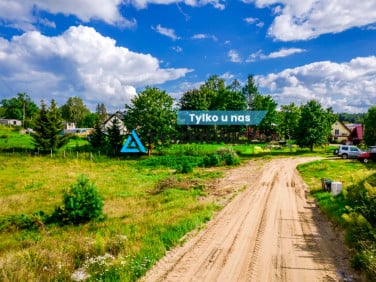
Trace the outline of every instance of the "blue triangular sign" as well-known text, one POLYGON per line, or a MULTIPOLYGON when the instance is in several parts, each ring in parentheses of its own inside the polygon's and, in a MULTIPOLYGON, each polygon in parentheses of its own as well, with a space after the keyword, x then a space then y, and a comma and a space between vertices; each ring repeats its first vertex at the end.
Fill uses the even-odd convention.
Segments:
POLYGON ((125 153, 146 153, 146 149, 145 148, 142 144, 139 138, 134 130, 132 130, 131 135, 129 135, 127 139, 120 152, 125 153))

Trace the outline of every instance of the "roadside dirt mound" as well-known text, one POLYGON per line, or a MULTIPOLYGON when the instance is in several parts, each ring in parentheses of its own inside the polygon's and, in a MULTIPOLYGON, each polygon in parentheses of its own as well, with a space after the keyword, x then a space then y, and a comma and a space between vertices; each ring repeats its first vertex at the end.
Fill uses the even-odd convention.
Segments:
POLYGON ((315 158, 282 158, 269 161, 250 161, 247 165, 231 170, 212 187, 213 194, 226 195, 228 203, 205 228, 190 238, 185 244, 170 251, 140 281, 300 281, 361 281, 349 266, 349 255, 342 242, 329 223, 322 217, 313 200, 308 197, 308 189, 296 169, 297 164, 311 161, 315 158))

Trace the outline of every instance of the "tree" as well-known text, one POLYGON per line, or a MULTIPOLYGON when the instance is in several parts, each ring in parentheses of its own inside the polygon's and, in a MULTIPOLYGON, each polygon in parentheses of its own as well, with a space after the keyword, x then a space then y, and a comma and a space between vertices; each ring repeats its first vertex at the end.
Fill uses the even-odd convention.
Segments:
POLYGON ((98 118, 90 135, 89 141, 92 146, 96 149, 101 150, 105 149, 107 142, 106 138, 106 134, 102 131, 101 124, 100 120, 98 118))
POLYGON ((248 106, 248 110, 254 110, 255 105, 254 105, 256 98, 257 97, 262 95, 259 93, 258 88, 255 83, 253 75, 249 75, 247 81, 246 85, 242 88, 242 92, 245 97, 248 106))
POLYGON ((96 110, 96 114, 99 119, 100 122, 104 122, 107 118, 108 114, 107 113, 106 107, 105 107, 104 103, 100 103, 102 104, 97 104, 96 110))
POLYGON ((66 121, 75 123, 77 127, 83 127, 85 118, 90 113, 89 109, 85 106, 81 98, 79 97, 69 97, 67 101, 61 108, 62 118, 66 121))
POLYGON ((271 136, 276 130, 276 126, 278 118, 278 115, 276 110, 277 108, 277 104, 272 98, 270 95, 264 95, 258 94, 253 96, 252 101, 251 110, 255 110, 266 111, 266 115, 258 126, 256 126, 260 131, 260 132, 265 134, 267 136, 271 136))
POLYGON ((119 154, 124 140, 123 135, 121 135, 120 126, 119 120, 116 118, 114 118, 112 122, 112 126, 107 129, 108 145, 111 152, 112 150, 113 154, 114 155, 115 155, 119 154))
POLYGON ((196 89, 192 89, 184 93, 180 100, 179 105, 180 103, 180 110, 208 110, 210 103, 207 98, 204 92, 201 91, 196 89))
POLYGON ((279 121, 278 123, 279 133, 282 138, 288 139, 295 138, 297 129, 298 127, 300 116, 300 109, 293 103, 288 104, 290 105, 282 105, 279 114, 279 121))
POLYGON ((139 137, 144 146, 147 146, 149 155, 150 155, 155 145, 160 141, 166 141, 169 134, 175 132, 176 114, 173 108, 173 98, 169 96, 166 92, 154 87, 146 87, 146 89, 140 93, 131 100, 131 105, 125 104, 126 112, 124 119, 124 123, 129 130, 134 129, 136 130, 139 137))
POLYGON ((327 144, 328 140, 328 136, 330 136, 331 128, 333 117, 330 108, 325 110, 322 107, 320 103, 315 100, 309 100, 306 104, 301 106, 301 116, 299 120, 297 132, 297 138, 296 143, 301 147, 308 147, 312 152, 315 145, 320 145, 327 144))
POLYGON ((365 142, 368 146, 371 146, 376 145, 376 106, 373 106, 368 109, 364 121, 364 134, 363 138, 365 142))
POLYGON ((21 120, 24 128, 30 126, 30 123, 35 114, 39 111, 38 107, 31 99, 26 93, 18 93, 16 98, 12 98, 8 100, 4 98, 1 102, 2 108, 2 115, 4 118, 21 120))
POLYGON ((54 150, 61 147, 66 144, 68 140, 66 136, 62 134, 63 126, 61 116, 58 108, 57 107, 56 103, 53 99, 48 110, 47 106, 42 99, 41 105, 41 109, 35 120, 34 125, 34 132, 30 134, 33 138, 35 147, 44 151, 50 150, 54 150))

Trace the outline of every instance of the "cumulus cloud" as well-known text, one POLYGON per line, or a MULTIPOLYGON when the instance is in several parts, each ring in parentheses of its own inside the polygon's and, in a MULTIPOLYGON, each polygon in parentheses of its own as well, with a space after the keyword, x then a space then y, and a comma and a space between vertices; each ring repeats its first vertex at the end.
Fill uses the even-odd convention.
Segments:
POLYGON ((262 50, 260 50, 255 53, 251 54, 247 60, 247 62, 253 62, 260 59, 262 60, 266 59, 270 59, 286 57, 291 55, 299 53, 306 52, 306 50, 305 49, 297 48, 283 48, 278 51, 274 52, 272 52, 267 55, 263 54, 262 50))
POLYGON ((163 4, 165 5, 183 3, 186 5, 194 7, 204 6, 207 5, 211 5, 216 8, 222 10, 225 8, 225 0, 129 0, 126 2, 130 3, 136 7, 136 8, 141 9, 145 8, 150 4, 163 4))
MULTIPOLYGON (((94 105, 99 102, 103 102, 110 107, 121 108, 136 94, 136 88, 148 85, 160 84, 183 77, 192 70, 184 68, 161 68, 158 60, 149 54, 142 54, 133 52, 124 47, 117 46, 115 40, 101 35, 92 28, 83 26, 71 27, 60 36, 52 37, 47 37, 36 31, 27 32, 20 36, 13 37, 10 41, 0 38, 0 78, 17 91, 26 92, 34 99, 53 98, 62 104, 71 96, 80 96, 89 104, 94 105)), ((10 96, 16 94, 10 92, 10 96)))
POLYGON ((282 41, 306 40, 318 37, 322 34, 333 33, 338 33, 351 28, 365 26, 376 22, 376 1, 362 1, 361 3, 351 0, 282 0, 241 0, 245 3, 253 3, 260 8, 271 7, 275 15, 275 19, 269 29, 268 34, 275 39, 282 41))
POLYGON ((362 57, 355 58, 348 62, 341 63, 337 63, 329 61, 323 61, 309 64, 296 68, 284 70, 278 73, 274 73, 264 76, 256 76, 255 79, 261 90, 265 89, 268 94, 271 94, 280 105, 289 104, 292 102, 299 105, 304 104, 309 100, 314 99, 318 101, 325 107, 332 107, 335 112, 366 112, 370 106, 374 105, 376 100, 376 56, 362 57))
MULTIPOLYGON (((129 20, 122 16, 119 11, 119 7, 123 2, 123 0, 110 0, 106 1, 96 0, 67 0, 63 1, 45 0, 14 0, 10 1, 6 0, 0 0, 0 18, 9 25, 25 31, 36 29, 32 25, 40 21, 38 14, 41 10, 53 14, 57 14, 61 13, 65 15, 73 15, 84 22, 88 22, 93 19, 101 20, 109 24, 117 25, 123 27, 132 27, 136 25, 135 19, 129 20)), ((46 22, 46 19, 41 19, 48 24, 54 24, 46 22)))
POLYGON ((228 57, 229 57, 231 62, 238 63, 242 62, 242 60, 240 56, 236 50, 233 49, 228 51, 228 57))
POLYGON ((152 29, 164 36, 168 37, 175 41, 176 40, 181 39, 175 34, 175 30, 173 29, 162 27, 159 23, 156 27, 152 27, 152 29))

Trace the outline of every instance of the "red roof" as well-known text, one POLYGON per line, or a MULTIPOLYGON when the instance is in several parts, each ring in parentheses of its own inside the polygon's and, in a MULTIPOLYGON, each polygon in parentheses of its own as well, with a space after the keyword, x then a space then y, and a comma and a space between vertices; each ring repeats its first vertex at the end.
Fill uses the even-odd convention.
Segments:
POLYGON ((353 129, 350 135, 353 139, 363 140, 363 129, 361 125, 356 125, 353 129))

